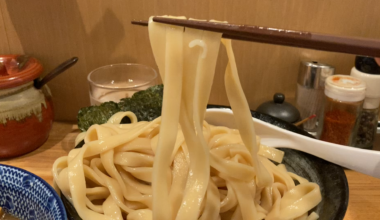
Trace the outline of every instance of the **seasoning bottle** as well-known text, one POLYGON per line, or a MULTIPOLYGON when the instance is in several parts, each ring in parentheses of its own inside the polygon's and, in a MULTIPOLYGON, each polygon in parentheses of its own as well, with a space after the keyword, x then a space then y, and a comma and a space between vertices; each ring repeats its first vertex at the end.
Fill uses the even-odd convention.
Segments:
POLYGON ((372 57, 368 57, 358 56, 355 62, 355 67, 353 67, 351 71, 351 75, 362 80, 366 83, 366 93, 361 116, 360 116, 358 128, 356 132, 353 144, 354 147, 369 149, 373 148, 373 143, 375 138, 377 129, 380 99, 380 67, 372 57))
MULTIPOLYGON (((296 102, 298 110, 299 109, 302 119, 307 118, 312 115, 316 115, 319 116, 324 99, 324 87, 326 78, 334 74, 335 68, 329 65, 321 63, 314 61, 303 61, 300 65, 297 83, 296 102)), ((303 129, 314 135, 317 130, 317 117, 309 120, 303 124, 303 129)))
POLYGON ((325 100, 323 110, 320 121, 318 136, 321 140, 342 145, 351 145, 353 138, 353 134, 357 126, 357 120, 361 112, 365 95, 366 84, 360 79, 344 75, 335 75, 327 78, 325 84, 325 100))

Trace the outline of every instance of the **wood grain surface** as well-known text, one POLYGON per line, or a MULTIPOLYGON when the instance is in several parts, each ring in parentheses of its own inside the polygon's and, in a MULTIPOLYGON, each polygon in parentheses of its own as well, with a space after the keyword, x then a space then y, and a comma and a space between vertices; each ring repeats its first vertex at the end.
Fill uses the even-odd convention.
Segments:
MULTIPOLYGON (((341 35, 376 38, 380 38, 380 1, 376 0, 211 0, 44 0, 33 1, 27 0, 0 0, 0 54, 15 53, 24 53, 31 54, 40 59, 45 68, 44 74, 68 58, 75 56, 79 57, 79 62, 71 69, 49 83, 54 99, 56 119, 74 121, 79 108, 89 105, 88 88, 86 77, 91 70, 107 64, 127 62, 145 64, 156 68, 149 42, 147 28, 130 25, 131 19, 146 19, 152 15, 184 15, 192 18, 226 20, 232 23, 257 25, 341 35)), ((235 41, 233 42, 240 78, 251 108, 255 109, 259 104, 271 98, 275 92, 283 92, 290 101, 294 98, 299 65, 301 60, 315 60, 335 66, 338 74, 349 74, 355 57, 351 55, 246 42, 235 41)), ((222 47, 219 58, 210 103, 217 104, 227 104, 227 98, 224 90, 223 77, 227 59, 222 47)))
MULTIPOLYGON (((0 163, 19 167, 29 171, 41 177, 52 185, 53 181, 51 170, 53 163, 58 157, 67 155, 70 150, 74 147, 74 141, 78 131, 73 129, 73 125, 66 123, 59 123, 55 122, 53 126, 49 139, 42 147, 26 155, 17 158, 6 160, 0 160, 0 163)), ((345 219, 346 220, 371 220, 380 219, 380 180, 351 170, 345 170, 349 185, 349 204, 345 219)))

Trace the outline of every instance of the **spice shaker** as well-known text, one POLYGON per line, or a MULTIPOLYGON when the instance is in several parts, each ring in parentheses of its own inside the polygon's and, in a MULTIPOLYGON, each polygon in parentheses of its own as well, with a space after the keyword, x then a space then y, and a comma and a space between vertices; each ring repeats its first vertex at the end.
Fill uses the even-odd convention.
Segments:
POLYGON ((355 61, 355 67, 353 67, 351 71, 351 75, 362 80, 366 83, 366 93, 361 116, 360 116, 358 128, 353 142, 353 146, 360 148, 371 149, 374 141, 377 129, 380 100, 380 67, 372 57, 368 57, 358 56, 355 61))
POLYGON ((358 118, 361 112, 365 96, 366 85, 365 82, 360 79, 345 75, 335 75, 327 78, 325 84, 325 99, 322 116, 319 120, 318 132, 318 136, 321 140, 342 145, 351 145, 354 136, 354 132, 357 127, 358 118))
MULTIPOLYGON (((298 77, 296 97, 296 103, 301 115, 301 118, 307 118, 312 115, 319 115, 323 103, 324 97, 324 87, 326 78, 334 74, 335 68, 329 65, 321 63, 314 61, 303 61, 300 65, 299 73, 298 77)), ((315 133, 317 129, 316 123, 318 118, 314 118, 309 120, 303 124, 303 129, 309 132, 315 133)))

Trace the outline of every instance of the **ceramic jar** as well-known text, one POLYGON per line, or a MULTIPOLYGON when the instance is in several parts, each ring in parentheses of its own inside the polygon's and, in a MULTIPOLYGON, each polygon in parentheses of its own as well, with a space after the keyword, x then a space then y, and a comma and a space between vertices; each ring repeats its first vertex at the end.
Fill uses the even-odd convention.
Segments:
POLYGON ((51 94, 49 88, 45 85, 41 90, 34 87, 33 81, 39 77, 42 71, 42 66, 40 62, 34 58, 30 58, 21 69, 16 59, 18 55, 2 55, 0 58, 0 158, 6 158, 19 156, 25 154, 34 150, 41 146, 47 139, 52 126, 53 118, 53 107, 51 94))

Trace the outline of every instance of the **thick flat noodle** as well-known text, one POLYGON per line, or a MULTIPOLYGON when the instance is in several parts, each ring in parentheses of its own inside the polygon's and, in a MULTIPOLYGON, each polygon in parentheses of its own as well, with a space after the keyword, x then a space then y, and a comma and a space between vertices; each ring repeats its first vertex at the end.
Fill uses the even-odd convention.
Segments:
POLYGON ((139 209, 141 210, 137 210, 133 212, 129 215, 128 214, 127 220, 151 220, 153 218, 152 215, 152 211, 148 209, 139 209))
POLYGON ((320 190, 318 185, 288 171, 284 165, 275 165, 270 160, 280 163, 284 155, 282 151, 260 145, 260 138, 256 136, 246 99, 239 81, 235 60, 230 40, 223 40, 229 60, 225 75, 226 90, 239 130, 218 126, 213 126, 204 121, 204 115, 211 89, 222 34, 155 23, 150 17, 149 26, 149 35, 153 53, 165 86, 162 116, 151 122, 138 122, 136 116, 131 112, 120 112, 112 116, 105 125, 92 125, 87 131, 78 135, 76 142, 85 141, 83 148, 71 150, 68 155, 57 159, 53 166, 53 175, 55 184, 66 198, 73 204, 82 219, 175 220, 292 220, 316 220, 319 216, 315 213, 308 214, 321 200, 320 190), (124 117, 131 118, 131 124, 119 124, 124 117))
POLYGON ((104 215, 108 216, 115 220, 122 220, 122 214, 119 207, 117 205, 114 201, 110 195, 105 201, 103 204, 104 215))
POLYGON ((152 21, 153 17, 149 17, 149 23, 148 27, 149 31, 149 37, 152 49, 156 63, 159 69, 159 71, 162 81, 166 80, 165 79, 165 61, 166 55, 165 57, 166 51, 166 28, 164 24, 156 23, 152 21))
POLYGON ((219 217, 220 209, 220 197, 219 192, 217 187, 212 180, 210 180, 205 201, 205 206, 202 214, 200 218, 198 219, 203 220, 217 220, 220 216, 219 217))
MULTIPOLYGON (((192 40, 188 46, 186 40, 184 43, 184 51, 193 50, 197 48, 189 48, 194 41, 199 41, 202 48, 202 52, 196 51, 184 53, 189 56, 184 56, 184 67, 190 67, 191 63, 195 63, 192 58, 197 58, 196 65, 196 69, 193 68, 185 69, 184 73, 190 74, 197 77, 191 77, 184 83, 183 90, 184 95, 182 101, 180 122, 188 148, 190 160, 189 173, 184 197, 180 208, 175 219, 197 219, 202 209, 201 206, 204 202, 204 198, 208 189, 209 181, 210 164, 209 159, 209 151, 205 137, 199 134, 208 134, 203 132, 203 118, 209 96, 215 70, 216 62, 221 38, 221 34, 190 29, 186 27, 185 34, 186 39, 192 40), (192 96, 185 94, 195 94, 192 96), (188 33, 191 36, 187 37, 188 33), (192 39, 195 37, 199 39, 192 39)), ((212 211, 217 214, 217 209, 212 211)))
POLYGON ((276 149, 274 148, 268 147, 264 145, 260 145, 260 146, 259 150, 258 155, 260 155, 278 163, 281 163, 283 159, 284 155, 284 152, 276 149))
POLYGON ((226 69, 225 78, 225 85, 228 98, 232 108, 234 114, 235 122, 236 123, 243 141, 245 145, 251 153, 256 171, 257 179, 257 183, 260 187, 264 187, 272 184, 272 181, 268 172, 258 159, 257 155, 259 148, 257 147, 255 130, 251 118, 250 110, 238 77, 236 64, 231 44, 231 40, 222 39, 222 43, 225 45, 229 61, 226 69))
POLYGON ((177 152, 176 158, 175 156, 172 166, 173 179, 172 186, 170 192, 170 196, 173 214, 173 218, 175 218, 176 214, 178 211, 181 205, 184 193, 186 186, 188 173, 189 169, 189 165, 190 161, 187 159, 189 159, 183 151, 182 149, 177 152))
MULTIPOLYGON (((165 77, 163 77, 165 86, 164 89, 164 97, 162 111, 162 120, 160 128, 160 135, 158 139, 158 143, 156 155, 153 168, 153 219, 171 219, 172 214, 169 196, 170 188, 166 178, 161 178, 162 175, 167 173, 171 163, 170 159, 175 145, 179 119, 181 99, 183 66, 183 52, 182 48, 183 36, 183 28, 174 26, 166 26, 166 33, 165 64, 165 77)), ((155 32, 149 32, 153 34, 155 32)))
POLYGON ((73 145, 77 146, 84 138, 86 134, 86 132, 83 132, 81 133, 77 136, 75 140, 75 144, 73 145))
POLYGON ((299 185, 292 189, 286 192, 281 200, 281 204, 280 215, 289 218, 295 218, 303 214, 317 205, 321 200, 320 188, 317 184, 313 183, 305 183, 299 185))
POLYGON ((87 219, 112 220, 112 218, 103 215, 98 213, 91 210, 86 207, 86 194, 85 196, 86 188, 84 176, 83 165, 82 161, 84 152, 87 147, 86 145, 81 149, 84 149, 77 156, 68 166, 69 171, 68 173, 68 177, 73 204, 76 210, 81 217, 87 219))
POLYGON ((316 220, 320 217, 319 216, 317 213, 313 212, 307 217, 307 220, 316 220))
POLYGON ((131 121, 131 123, 134 123, 138 121, 136 116, 131 112, 117 112, 119 113, 115 113, 110 119, 108 119, 107 123, 110 124, 120 124, 122 120, 124 117, 128 117, 131 121))

